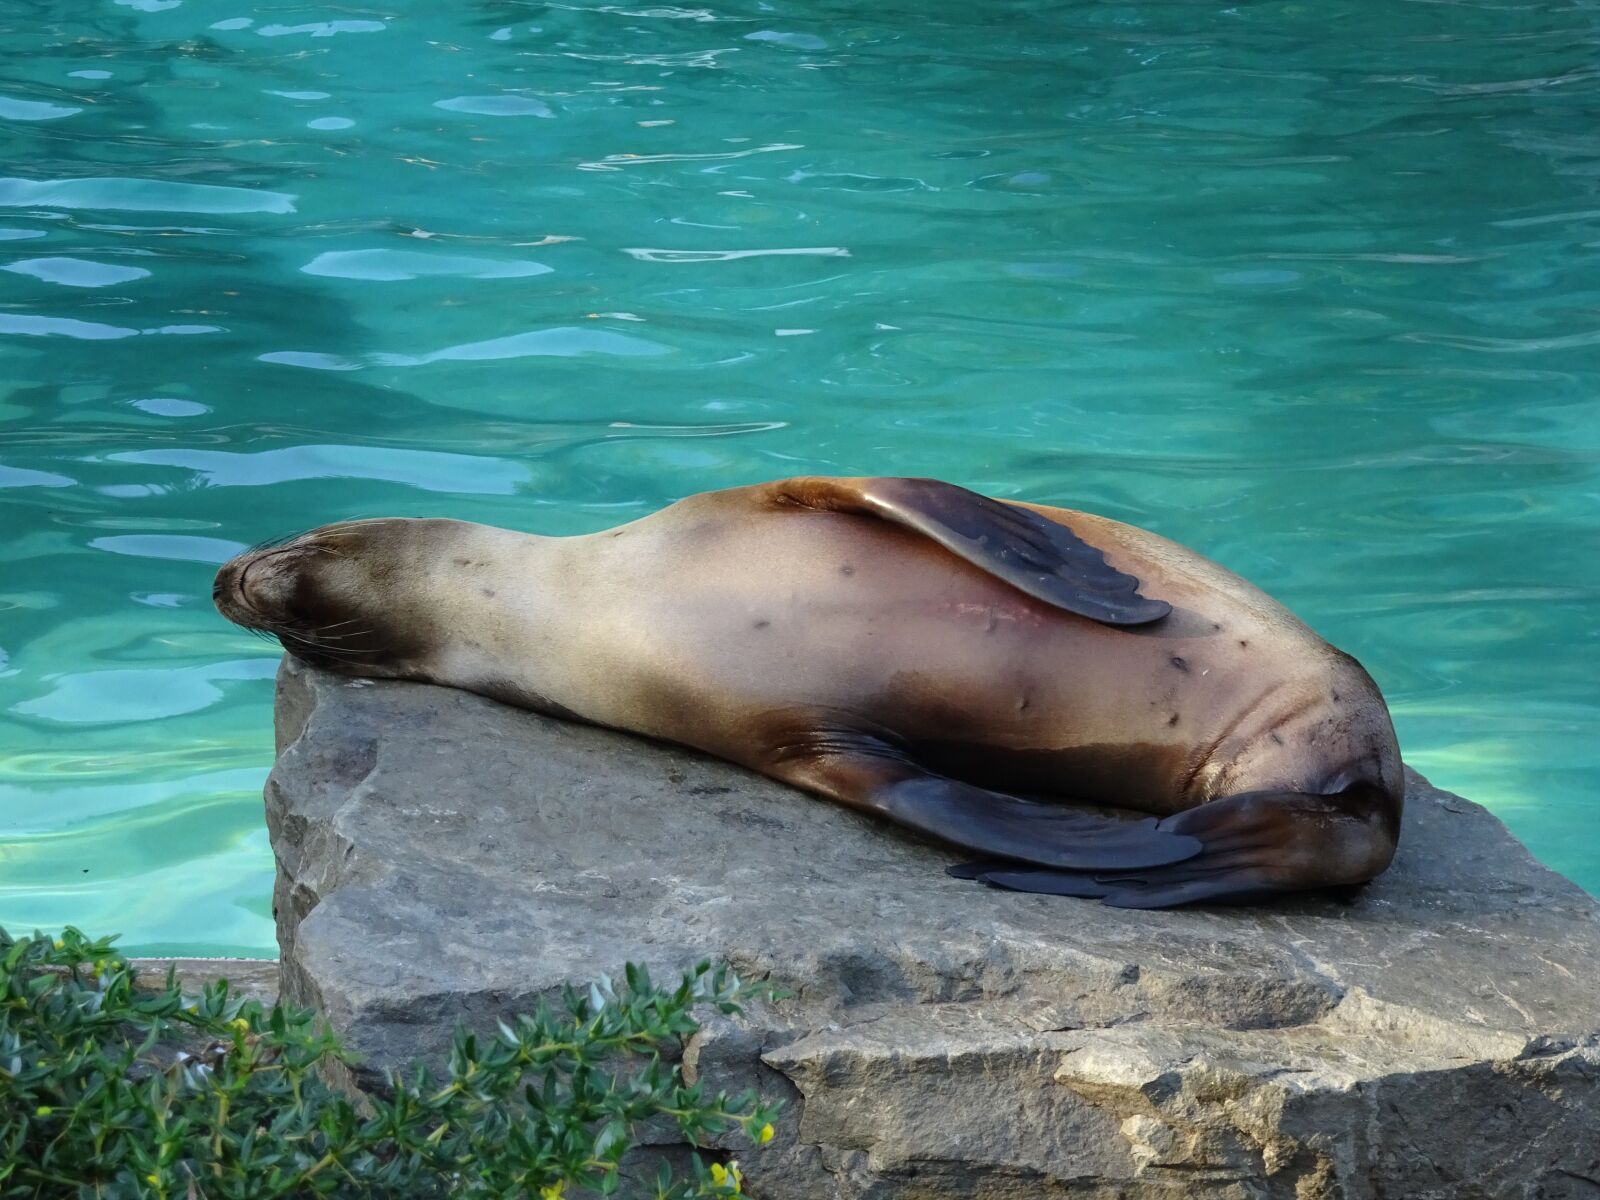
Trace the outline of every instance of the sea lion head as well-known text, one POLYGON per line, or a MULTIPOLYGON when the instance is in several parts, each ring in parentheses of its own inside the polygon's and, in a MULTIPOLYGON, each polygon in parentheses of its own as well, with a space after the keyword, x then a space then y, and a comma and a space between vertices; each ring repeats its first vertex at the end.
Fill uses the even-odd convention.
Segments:
POLYGON ((438 617, 431 595, 441 541, 461 526, 461 522, 427 519, 381 519, 345 522, 324 526, 282 541, 256 547, 229 560, 218 570, 213 589, 214 604, 225 618, 252 631, 276 637, 289 654, 325 669, 361 676, 414 677, 435 640, 438 617))

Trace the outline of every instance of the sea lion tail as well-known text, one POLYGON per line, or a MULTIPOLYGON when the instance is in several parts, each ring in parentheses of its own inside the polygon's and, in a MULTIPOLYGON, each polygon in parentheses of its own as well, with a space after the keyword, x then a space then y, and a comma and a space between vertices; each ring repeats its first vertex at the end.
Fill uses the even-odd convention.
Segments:
POLYGON ((1222 798, 1160 821, 1157 830, 1196 838, 1202 845, 1200 854, 1181 862, 1152 868, 1113 872, 1042 869, 1015 862, 976 862, 950 868, 948 874, 1008 890, 1099 899, 1113 907, 1155 909, 1200 902, 1244 904, 1282 893, 1363 883, 1385 870, 1393 856, 1397 831, 1389 815, 1396 809, 1383 788, 1360 784, 1330 797, 1290 791, 1258 791, 1222 798))

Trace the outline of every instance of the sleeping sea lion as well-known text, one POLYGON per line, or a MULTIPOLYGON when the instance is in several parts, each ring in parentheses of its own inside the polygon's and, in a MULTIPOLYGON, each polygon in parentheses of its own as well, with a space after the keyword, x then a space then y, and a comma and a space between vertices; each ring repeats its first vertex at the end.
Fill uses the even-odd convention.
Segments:
POLYGON ((340 522, 234 558, 217 573, 215 603, 232 622, 276 635, 289 653, 333 672, 457 686, 525 708, 689 745, 983 857, 955 873, 1006 888, 1084 896, 1127 907, 1158 907, 1362 882, 1384 870, 1395 851, 1403 793, 1400 757, 1388 711, 1369 674, 1257 588, 1190 550, 1150 532, 1081 511, 1001 502, 931 479, 804 477, 691 496, 641 520, 586 536, 546 537, 439 518, 340 522), (1116 807, 1154 815, 1137 821, 1061 803, 1116 807))

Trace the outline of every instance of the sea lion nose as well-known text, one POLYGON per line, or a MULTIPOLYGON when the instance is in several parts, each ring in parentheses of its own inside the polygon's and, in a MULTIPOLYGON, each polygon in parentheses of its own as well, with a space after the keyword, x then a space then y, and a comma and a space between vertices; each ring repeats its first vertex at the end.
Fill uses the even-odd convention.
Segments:
POLYGON ((249 559, 242 565, 238 582, 241 593, 248 604, 257 611, 269 616, 281 614, 293 596, 296 565, 304 553, 295 548, 282 548, 259 554, 249 559))
POLYGON ((266 556, 262 555, 257 555, 244 561, 239 568, 238 572, 237 585, 241 593, 248 599, 252 599, 252 572, 256 571, 256 583, 260 583, 262 574, 259 570, 266 556))
POLYGON ((227 606, 229 600, 237 589, 240 566, 240 558, 236 557, 225 562, 218 570, 214 580, 212 593, 214 604, 224 616, 229 615, 227 606))
POLYGON ((302 554, 296 547, 242 553, 219 568, 213 588, 214 601, 222 614, 242 624, 252 624, 252 618, 281 619, 294 595, 295 583, 295 564, 302 554))

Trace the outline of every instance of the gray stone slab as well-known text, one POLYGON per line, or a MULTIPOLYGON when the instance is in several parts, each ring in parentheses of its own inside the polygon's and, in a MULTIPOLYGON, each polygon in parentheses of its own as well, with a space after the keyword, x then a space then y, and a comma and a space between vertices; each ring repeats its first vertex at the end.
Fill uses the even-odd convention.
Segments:
POLYGON ((605 731, 542 718, 451 689, 339 679, 286 662, 278 686, 279 757, 267 787, 267 817, 279 865, 276 904, 285 997, 322 1008, 374 1067, 440 1051, 456 1019, 485 1024, 558 988, 638 960, 663 979, 705 957, 729 961, 744 977, 772 979, 791 995, 735 1021, 713 1020, 687 1049, 685 1069, 734 1090, 750 1084, 789 1102, 774 1144, 741 1153, 751 1194, 771 1200, 1045 1197, 1526 1198, 1600 1197, 1600 909, 1584 891, 1539 865, 1487 810, 1411 776, 1397 863, 1352 902, 1313 896, 1261 907, 1138 913, 1067 899, 996 892, 944 876, 948 853, 714 759, 605 731))

